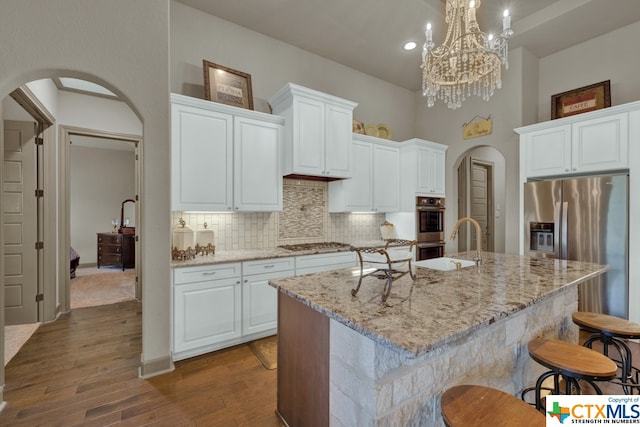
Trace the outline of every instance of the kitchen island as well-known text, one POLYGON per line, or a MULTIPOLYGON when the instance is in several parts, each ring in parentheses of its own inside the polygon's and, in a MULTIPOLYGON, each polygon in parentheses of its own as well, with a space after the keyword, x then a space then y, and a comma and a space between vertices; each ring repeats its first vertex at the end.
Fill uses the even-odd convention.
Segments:
MULTIPOLYGON (((350 291, 358 281, 359 268, 274 280, 269 283, 278 289, 278 413, 289 426, 318 425, 346 426, 351 425, 441 425, 440 398, 445 389, 458 384, 482 384, 514 394, 533 383, 543 368, 531 361, 527 352, 527 342, 539 336, 577 342, 577 328, 571 323, 571 313, 577 309, 577 285, 582 282, 605 272, 609 267, 590 263, 487 253, 479 267, 472 266, 456 271, 441 271, 417 267, 415 281, 407 275, 395 281, 386 304, 380 301, 384 282, 374 277, 366 277, 357 296, 352 298, 350 291)), ((470 260, 475 253, 461 253, 452 257, 470 260)))

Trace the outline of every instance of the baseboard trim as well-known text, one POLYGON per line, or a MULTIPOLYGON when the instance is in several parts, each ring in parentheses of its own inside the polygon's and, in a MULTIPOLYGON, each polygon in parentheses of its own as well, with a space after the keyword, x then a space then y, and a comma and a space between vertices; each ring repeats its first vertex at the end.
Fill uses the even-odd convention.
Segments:
POLYGON ((97 265, 96 261, 91 263, 80 263, 78 266, 78 268, 87 268, 96 267, 97 265))
POLYGON ((1 401, 0 406, 0 414, 7 405, 7 402, 5 401, 1 401))
POLYGON ((148 361, 141 360, 139 368, 139 377, 144 379, 148 378, 169 372, 173 371, 175 368, 173 364, 172 360, 170 356, 164 357, 148 361))

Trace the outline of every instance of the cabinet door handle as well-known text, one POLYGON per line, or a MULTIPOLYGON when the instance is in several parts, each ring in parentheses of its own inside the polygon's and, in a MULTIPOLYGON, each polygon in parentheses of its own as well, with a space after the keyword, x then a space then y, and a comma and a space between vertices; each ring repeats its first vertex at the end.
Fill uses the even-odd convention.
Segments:
POLYGON ((248 279, 246 279, 245 278, 244 283, 248 283, 248 279))

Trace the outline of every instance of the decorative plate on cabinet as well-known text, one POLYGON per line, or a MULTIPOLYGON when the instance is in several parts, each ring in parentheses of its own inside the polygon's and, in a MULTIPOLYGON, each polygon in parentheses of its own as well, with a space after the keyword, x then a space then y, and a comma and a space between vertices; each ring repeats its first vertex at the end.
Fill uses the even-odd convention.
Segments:
POLYGON ((391 137, 391 132, 387 125, 385 124, 378 124, 377 129, 377 136, 381 138, 388 139, 392 138, 391 137))
POLYGON ((375 125, 366 125, 365 130, 365 134, 369 136, 378 136, 378 127, 375 125))

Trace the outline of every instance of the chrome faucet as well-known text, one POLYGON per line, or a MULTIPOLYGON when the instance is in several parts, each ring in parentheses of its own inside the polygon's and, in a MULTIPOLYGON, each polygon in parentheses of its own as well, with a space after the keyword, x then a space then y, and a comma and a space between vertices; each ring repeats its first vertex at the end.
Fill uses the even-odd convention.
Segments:
POLYGON ((475 260, 476 266, 480 266, 482 259, 481 253, 482 247, 482 234, 480 225, 475 219, 468 217, 462 217, 456 222, 450 235, 450 239, 453 240, 456 238, 457 231, 460 225, 464 222, 470 222, 475 226, 476 230, 477 243, 476 244, 476 258, 475 260))

